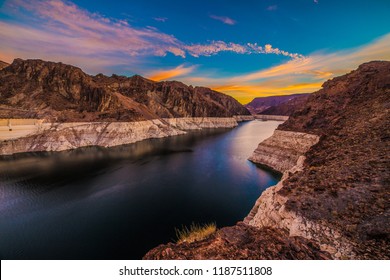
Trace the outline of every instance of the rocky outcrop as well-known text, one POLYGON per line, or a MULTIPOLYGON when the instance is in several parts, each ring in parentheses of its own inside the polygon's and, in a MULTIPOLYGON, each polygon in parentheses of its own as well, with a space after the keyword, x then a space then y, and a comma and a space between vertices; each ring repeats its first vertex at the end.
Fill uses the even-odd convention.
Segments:
POLYGON ((254 118, 257 119, 265 121, 271 120, 278 121, 285 121, 289 118, 288 116, 278 115, 267 115, 257 114, 259 115, 255 115, 254 118))
POLYGON ((8 66, 9 64, 3 61, 0 61, 0 70, 8 66))
POLYGON ((237 122, 241 122, 254 120, 256 118, 252 115, 236 115, 234 116, 233 116, 237 122))
POLYGON ((101 74, 94 76, 87 75, 79 68, 69 65, 39 60, 29 60, 15 59, 12 64, 0 71, 0 118, 44 118, 54 122, 131 121, 148 120, 160 118, 197 117, 231 117, 235 115, 251 115, 244 107, 231 97, 204 87, 192 87, 176 81, 155 82, 139 76, 127 77, 114 75, 108 77, 101 74))
MULTIPOLYGON (((27 131, 28 135, 20 134, 17 124, 13 126, 13 130, 9 131, 7 126, 5 132, 16 135, 13 139, 0 142, 0 155, 7 155, 25 152, 54 151, 60 151, 78 148, 88 146, 97 146, 108 147, 132 143, 146 139, 173 136, 186 133, 185 130, 190 130, 208 128, 231 128, 238 125, 234 118, 182 118, 180 119, 162 119, 134 122, 108 122, 66 123, 48 123, 36 122, 27 126, 23 122, 23 126, 27 131)), ((4 132, 0 128, 0 135, 4 132)))
POLYGON ((232 128, 237 126, 237 121, 233 118, 169 118, 163 120, 171 126, 177 129, 184 130, 198 130, 206 128, 232 128))
POLYGON ((153 249, 146 254, 143 259, 148 260, 165 260, 169 259, 188 260, 195 259, 199 260, 206 259, 225 259, 240 260, 279 259, 329 259, 331 255, 322 251, 317 245, 310 241, 301 237, 290 237, 287 231, 273 228, 265 228, 259 229, 240 222, 237 225, 223 228, 213 235, 204 240, 192 243, 183 242, 185 243, 176 244, 170 243, 166 245, 161 245, 153 249))
POLYGON ((319 141, 319 136, 311 134, 287 131, 276 130, 272 136, 260 143, 257 148, 249 159, 252 162, 264 165, 282 173, 290 169, 296 165, 299 158, 301 156, 305 153, 315 144, 319 141))
POLYGON ((301 237, 307 240, 311 240, 314 244, 318 244, 319 248, 324 252, 327 252, 333 259, 350 258, 355 258, 356 254, 353 251, 353 242, 344 237, 339 231, 330 224, 326 222, 315 222, 293 211, 290 211, 286 206, 288 198, 278 193, 284 186, 285 181, 292 175, 303 170, 305 156, 300 156, 295 165, 290 169, 285 172, 280 182, 276 185, 265 190, 257 200, 254 206, 246 218, 244 219, 244 223, 259 228, 269 228, 280 229, 288 232, 288 237, 301 237))

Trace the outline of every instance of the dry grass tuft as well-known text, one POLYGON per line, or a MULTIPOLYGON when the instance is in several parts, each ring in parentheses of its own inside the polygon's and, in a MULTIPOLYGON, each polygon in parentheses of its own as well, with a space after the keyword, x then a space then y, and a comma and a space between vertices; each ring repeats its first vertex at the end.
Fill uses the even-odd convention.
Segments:
POLYGON ((190 227, 183 226, 182 229, 175 229, 178 244, 185 242, 191 243, 193 242, 202 240, 214 233, 216 230, 216 223, 210 223, 203 225, 192 223, 190 227))

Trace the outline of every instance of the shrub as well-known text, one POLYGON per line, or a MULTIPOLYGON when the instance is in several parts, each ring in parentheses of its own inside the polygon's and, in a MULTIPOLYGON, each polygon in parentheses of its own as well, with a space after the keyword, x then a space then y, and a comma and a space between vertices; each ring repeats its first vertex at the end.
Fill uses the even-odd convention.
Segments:
POLYGON ((178 244, 185 242, 191 243, 193 242, 202 240, 214 233, 216 230, 216 223, 210 223, 203 225, 192 223, 189 228, 185 226, 184 226, 180 229, 175 228, 176 235, 178 244))

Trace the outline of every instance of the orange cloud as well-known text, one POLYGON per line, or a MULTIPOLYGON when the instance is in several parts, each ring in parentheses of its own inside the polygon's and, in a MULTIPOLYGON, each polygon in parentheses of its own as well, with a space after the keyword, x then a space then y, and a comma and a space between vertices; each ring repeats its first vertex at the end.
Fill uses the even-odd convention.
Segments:
POLYGON ((286 95, 296 93, 304 93, 318 91, 321 87, 322 83, 303 83, 291 84, 284 86, 279 86, 277 85, 273 86, 267 85, 268 83, 263 84, 249 85, 227 85, 215 86, 211 89, 218 91, 228 94, 236 99, 243 104, 247 104, 256 97, 260 97, 282 95, 286 95))
MULTIPOLYGON (((200 84, 208 86, 218 91, 231 95, 242 103, 247 103, 256 97, 260 96, 281 95, 297 93, 312 92, 318 90, 325 81, 333 77, 344 74, 356 68, 361 64, 368 61, 377 60, 390 60, 390 33, 368 44, 352 49, 345 50, 327 54, 323 53, 316 53, 305 57, 301 57, 276 66, 245 74, 231 77, 217 78, 212 78, 213 75, 206 76, 184 77, 184 81, 196 85, 200 84)), ((273 51, 270 45, 266 50, 273 51)))
POLYGON ((146 75, 152 80, 157 81, 167 80, 172 78, 186 75, 192 72, 195 68, 195 66, 185 67, 184 65, 180 65, 177 67, 172 69, 159 71, 151 73, 150 75, 146 75))

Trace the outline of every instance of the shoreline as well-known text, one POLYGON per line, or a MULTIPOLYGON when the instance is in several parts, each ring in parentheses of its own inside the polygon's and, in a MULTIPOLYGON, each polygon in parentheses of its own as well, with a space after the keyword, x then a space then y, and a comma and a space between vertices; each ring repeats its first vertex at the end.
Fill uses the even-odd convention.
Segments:
POLYGON ((45 123, 44 120, 32 119, 16 120, 18 119, 11 119, 11 123, 6 120, 0 120, 0 155, 10 155, 18 153, 39 152, 43 152, 48 151, 52 152, 76 149, 82 147, 93 146, 110 147, 133 143, 148 139, 169 137, 184 134, 191 130, 199 130, 207 128, 233 128, 237 126, 238 122, 251 120, 255 119, 251 116, 236 116, 232 117, 206 117, 184 118, 172 118, 130 122, 83 122, 61 123, 45 123))

